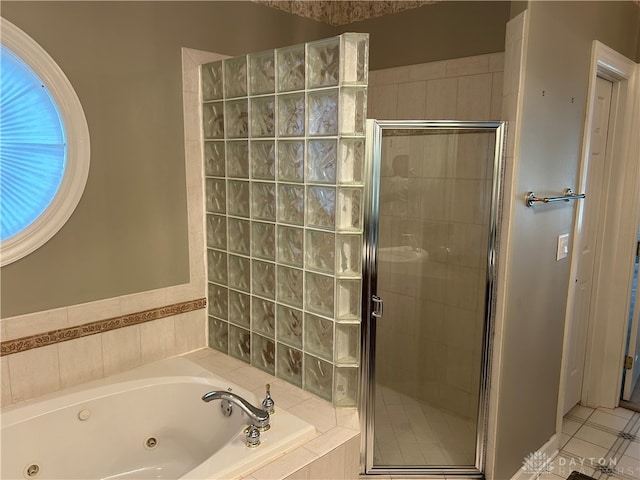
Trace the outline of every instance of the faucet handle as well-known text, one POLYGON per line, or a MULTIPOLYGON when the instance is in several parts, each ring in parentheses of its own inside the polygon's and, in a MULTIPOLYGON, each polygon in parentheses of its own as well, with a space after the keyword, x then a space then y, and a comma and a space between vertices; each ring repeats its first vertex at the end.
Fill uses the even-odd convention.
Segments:
POLYGON ((260 432, 258 428, 254 425, 248 425, 244 431, 245 435, 245 443, 247 447, 254 448, 260 445, 261 441, 260 440, 260 432))
POLYGON ((274 410, 275 403, 271 396, 270 391, 270 384, 266 384, 265 388, 266 390, 266 394, 264 400, 262 401, 262 405, 263 409, 267 411, 272 416, 275 412, 275 408, 274 410))

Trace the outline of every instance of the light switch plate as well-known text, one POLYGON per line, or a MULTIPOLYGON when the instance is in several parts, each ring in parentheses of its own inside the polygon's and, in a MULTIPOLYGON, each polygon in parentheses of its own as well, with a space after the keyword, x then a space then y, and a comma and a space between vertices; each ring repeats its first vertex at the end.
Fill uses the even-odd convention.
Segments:
POLYGON ((566 258, 568 256, 569 246, 569 234, 558 235, 557 246, 556 261, 566 258))

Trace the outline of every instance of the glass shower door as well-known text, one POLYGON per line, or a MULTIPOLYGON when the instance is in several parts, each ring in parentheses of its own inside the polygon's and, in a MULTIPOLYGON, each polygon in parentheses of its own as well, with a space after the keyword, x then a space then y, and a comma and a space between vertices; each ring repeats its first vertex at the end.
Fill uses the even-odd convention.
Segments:
POLYGON ((365 250, 368 287, 364 308, 368 310, 364 327, 366 359, 363 398, 366 423, 365 468, 368 473, 450 473, 480 474, 483 469, 484 427, 488 339, 493 271, 495 228, 502 152, 503 124, 499 122, 395 122, 369 121, 369 212, 366 222, 368 241, 365 250))

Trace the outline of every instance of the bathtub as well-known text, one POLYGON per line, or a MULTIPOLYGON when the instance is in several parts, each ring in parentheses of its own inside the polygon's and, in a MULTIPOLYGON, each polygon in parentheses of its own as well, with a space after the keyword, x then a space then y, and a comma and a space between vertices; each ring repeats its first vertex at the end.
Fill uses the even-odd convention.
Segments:
POLYGON ((260 405, 261 400, 251 393, 216 376, 190 360, 180 357, 175 357, 6 408, 1 413, 0 479, 11 479, 224 479, 237 477, 271 461, 286 451, 315 436, 315 427, 285 411, 277 409, 271 420, 271 428, 261 434, 261 444, 255 448, 245 446, 243 431, 248 421, 239 408, 234 408, 230 416, 223 416, 220 400, 206 403, 201 400, 202 395, 211 390, 231 389, 255 405, 260 405))

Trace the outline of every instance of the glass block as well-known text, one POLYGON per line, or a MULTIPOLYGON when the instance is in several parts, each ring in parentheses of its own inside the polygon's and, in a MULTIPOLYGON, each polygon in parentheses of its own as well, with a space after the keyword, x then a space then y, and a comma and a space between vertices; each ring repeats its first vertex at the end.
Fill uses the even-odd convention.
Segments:
POLYGON ((208 269, 208 281, 226 285, 227 281, 227 254, 223 252, 216 250, 207 249, 208 269))
POLYGON ((275 180, 275 141, 251 141, 251 151, 250 155, 251 159, 251 173, 253 179, 275 180))
POLYGON ((339 100, 338 89, 331 89, 308 93, 308 124, 307 122, 309 135, 320 135, 325 136, 338 134, 338 104, 339 100))
POLYGON ((227 197, 228 203, 228 214, 244 217, 249 217, 249 200, 250 196, 249 189, 249 181, 228 180, 228 193, 227 197))
POLYGON ((302 348, 303 322, 303 312, 299 310, 294 309, 281 305, 277 305, 277 340, 298 348, 302 348))
POLYGON ((359 279, 340 279, 337 281, 336 296, 336 318, 338 321, 347 320, 351 320, 356 321, 360 319, 361 291, 361 283, 359 279))
POLYGON ((339 143, 338 181, 339 184, 350 184, 363 185, 364 156, 365 152, 365 139, 341 139, 339 143))
POLYGON ((228 313, 228 297, 227 288, 210 283, 208 285, 208 313, 221 319, 227 319, 228 313))
POLYGON ((304 240, 303 235, 303 229, 278 225, 277 230, 278 239, 277 240, 277 261, 284 264, 302 267, 303 263, 303 244, 304 240))
POLYGON ((252 276, 252 293, 271 299, 275 299, 275 264, 254 260, 252 262, 253 269, 252 276))
POLYGON ((220 215, 206 214, 207 224, 207 247, 223 249, 226 249, 227 245, 227 238, 226 217, 220 215))
POLYGON ((247 292, 250 290, 250 281, 251 275, 250 264, 250 260, 247 258, 234 255, 228 255, 228 286, 247 292))
POLYGON ((358 399, 359 371, 357 367, 336 367, 334 371, 335 376, 333 402, 337 407, 353 407, 357 406, 358 399))
POLYGON ((313 42, 307 44, 307 84, 308 88, 314 88, 338 85, 340 65, 340 40, 338 36, 334 38, 313 42))
POLYGON ((340 188, 338 199, 338 212, 337 229, 340 231, 351 231, 358 232, 362 230, 362 189, 358 188, 340 188))
POLYGON ((275 97, 271 96, 266 97, 251 98, 251 133, 252 137, 275 137, 275 97))
POLYGON ((228 176, 234 178, 249 178, 249 150, 248 143, 245 139, 244 141, 227 141, 226 144, 227 155, 226 153, 227 171, 228 176))
POLYGON ((293 46, 279 49, 276 50, 278 78, 277 81, 279 92, 301 90, 305 88, 305 45, 301 44, 293 46))
POLYGON ((340 133, 343 135, 364 135, 365 131, 366 109, 366 104, 367 92, 366 88, 352 88, 344 87, 340 93, 340 133))
POLYGON ((208 178, 205 180, 206 184, 206 208, 207 212, 220 213, 225 213, 226 211, 225 203, 226 199, 226 192, 225 181, 221 179, 216 179, 208 178))
POLYGON ((251 365, 272 375, 275 375, 275 342, 269 339, 253 333, 252 335, 251 358, 251 365))
POLYGON ((275 224, 256 222, 252 222, 252 247, 251 252, 252 256, 263 259, 275 261, 275 224))
POLYGON ((233 100, 225 101, 225 130, 227 138, 246 138, 248 135, 248 106, 247 99, 241 99, 239 100, 233 100))
POLYGON ((204 152, 205 174, 207 176, 214 176, 225 177, 225 145, 223 141, 204 142, 204 152))
POLYGON ((295 307, 302 308, 303 302, 303 271, 298 269, 278 265, 277 270, 277 301, 295 307))
POLYGON ((274 183, 252 182, 252 206, 251 210, 252 214, 252 218, 264 220, 270 220, 275 221, 276 217, 276 187, 274 183))
POLYGON ((253 330, 262 334, 270 338, 274 338, 275 334, 275 304, 267 300, 261 299, 257 297, 252 297, 252 310, 253 330))
POLYGON ((272 93, 275 91, 275 71, 274 50, 264 52, 251 54, 249 56, 249 79, 250 95, 255 95, 259 94, 272 93))
POLYGON ((203 104, 203 135, 205 139, 214 139, 218 138, 220 139, 224 138, 224 113, 223 102, 215 102, 203 104))
POLYGON ((315 270, 321 271, 326 273, 333 274, 335 270, 335 252, 336 248, 335 239, 335 234, 331 232, 327 232, 312 230, 306 230, 305 259, 305 268, 315 270))
POLYGON ((337 254, 336 273, 338 276, 349 277, 358 277, 361 275, 362 261, 362 239, 361 235, 337 235, 336 256, 337 254))
POLYGON ((305 277, 306 281, 305 286, 305 306, 306 310, 330 317, 334 316, 334 281, 333 277, 318 274, 311 272, 306 272, 305 277))
POLYGON ((229 355, 230 355, 248 363, 251 361, 251 336, 249 330, 244 329, 231 324, 229 324, 229 355))
POLYGON ((337 140, 330 139, 328 140, 309 140, 307 144, 306 182, 317 183, 326 183, 335 184, 336 178, 337 150, 337 140))
POLYGON ((335 229, 335 207, 336 193, 334 188, 327 187, 308 186, 307 193, 306 221, 308 226, 312 226, 331 229, 335 229))
POLYGON ((228 321, 246 328, 250 328, 251 322, 251 297, 248 295, 237 291, 229 290, 229 304, 228 321))
POLYGON ((332 401, 333 373, 333 365, 330 363, 307 354, 305 354, 304 369, 304 389, 321 397, 330 402, 332 401))
POLYGON ((202 94, 203 101, 222 99, 223 95, 222 61, 218 61, 206 64, 201 66, 202 94))
POLYGON ((358 34, 348 33, 341 35, 341 84, 353 84, 366 85, 368 82, 368 59, 369 55, 368 48, 368 34, 358 34))
POLYGON ((278 342, 277 347, 276 376, 289 382, 302 389, 303 355, 301 351, 287 346, 278 342))
POLYGON ((247 92, 247 65, 246 56, 239 57, 227 59, 223 60, 224 72, 224 76, 225 98, 231 98, 235 97, 246 96, 247 92))
POLYGON ((305 314, 304 326, 305 350, 328 361, 333 361, 333 322, 329 320, 313 315, 305 314))
POLYGON ((304 186, 280 184, 278 186, 278 207, 277 218, 279 222, 297 225, 304 225, 304 186))
POLYGON ((343 324, 337 323, 335 326, 335 363, 342 365, 358 365, 360 352, 360 328, 358 324, 343 324))
POLYGON ((250 255, 250 223, 248 220, 244 220, 232 218, 228 218, 229 251, 246 255, 250 255))
POLYGON ((305 131, 305 97, 304 93, 295 93, 297 94, 282 95, 278 97, 278 134, 283 137, 292 136, 303 136, 305 131))
POLYGON ((213 317, 208 317, 209 329, 208 338, 209 336, 209 346, 212 348, 227 354, 228 352, 228 323, 213 317))
POLYGON ((294 141, 281 140, 278 144, 278 180, 282 181, 303 183, 304 179, 304 141, 292 140, 294 141))

